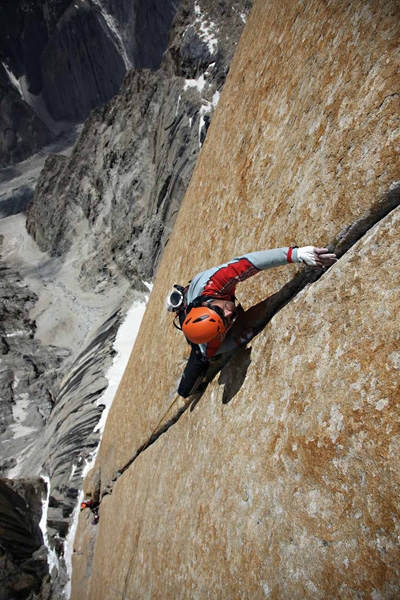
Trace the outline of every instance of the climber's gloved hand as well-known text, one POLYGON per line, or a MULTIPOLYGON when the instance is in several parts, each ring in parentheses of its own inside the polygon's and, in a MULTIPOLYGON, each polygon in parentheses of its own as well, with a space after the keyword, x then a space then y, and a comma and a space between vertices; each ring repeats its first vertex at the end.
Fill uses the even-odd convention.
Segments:
POLYGON ((328 248, 319 248, 311 246, 305 246, 297 249, 297 257, 298 261, 315 268, 324 268, 329 267, 335 263, 338 259, 334 253, 329 253, 328 248))

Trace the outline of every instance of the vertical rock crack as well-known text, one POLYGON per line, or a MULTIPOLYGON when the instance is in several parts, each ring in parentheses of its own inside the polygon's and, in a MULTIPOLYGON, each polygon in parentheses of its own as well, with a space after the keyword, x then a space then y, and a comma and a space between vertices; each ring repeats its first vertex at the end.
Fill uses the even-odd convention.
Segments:
MULTIPOLYGON (((386 194, 371 206, 369 210, 356 221, 342 230, 328 246, 330 252, 335 252, 339 259, 347 252, 370 230, 380 221, 386 217, 389 213, 400 205, 400 182, 394 182, 386 194)), ((263 326, 260 331, 265 327, 272 318, 276 314, 291 301, 308 285, 315 282, 324 275, 324 271, 308 268, 304 268, 278 292, 259 305, 263 305, 263 326)), ((176 423, 191 405, 199 399, 201 393, 193 395, 185 401, 176 394, 171 404, 158 423, 146 442, 139 447, 137 451, 132 457, 117 473, 103 495, 112 492, 112 484, 136 461, 139 456, 153 444, 176 423), (179 398, 185 404, 178 409, 174 415, 165 422, 163 422, 179 398)))

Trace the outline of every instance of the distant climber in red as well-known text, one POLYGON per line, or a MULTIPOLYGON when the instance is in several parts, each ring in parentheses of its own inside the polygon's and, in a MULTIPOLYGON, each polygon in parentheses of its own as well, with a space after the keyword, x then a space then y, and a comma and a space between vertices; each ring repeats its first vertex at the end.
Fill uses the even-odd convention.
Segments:
POLYGON ((95 525, 99 522, 99 517, 98 513, 99 507, 99 503, 91 499, 88 499, 81 502, 80 509, 81 511, 87 508, 89 508, 93 514, 94 516, 93 521, 92 519, 92 524, 95 525))

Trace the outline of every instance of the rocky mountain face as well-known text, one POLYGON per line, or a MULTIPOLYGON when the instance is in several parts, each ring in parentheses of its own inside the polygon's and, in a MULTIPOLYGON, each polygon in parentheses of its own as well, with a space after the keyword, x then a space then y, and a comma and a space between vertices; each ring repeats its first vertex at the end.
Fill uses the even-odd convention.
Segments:
POLYGON ((204 2, 199 4, 184 1, 175 20, 167 51, 160 69, 156 72, 135 69, 128 74, 119 94, 105 107, 93 111, 70 158, 50 157, 38 183, 34 200, 29 207, 27 215, 28 230, 41 249, 54 256, 66 254, 77 236, 76 229, 84 221, 88 228, 88 248, 81 277, 91 286, 101 273, 112 277, 116 268, 138 285, 141 279, 153 276, 171 231, 184 193, 188 184, 229 67, 249 6, 247 2, 221 3, 204 2))
POLYGON ((73 560, 72 598, 94 600, 118 597, 179 598, 396 598, 399 594, 398 500, 399 390, 399 272, 397 261, 400 214, 398 47, 400 17, 397 1, 377 1, 284 3, 273 0, 254 5, 163 258, 135 347, 108 419, 95 467, 85 484, 85 492, 101 500, 99 524, 94 532, 85 516, 80 519, 73 560), (175 398, 175 390, 189 351, 181 334, 174 329, 163 302, 173 282, 185 283, 201 270, 251 250, 293 245, 328 245, 341 258, 333 268, 319 273, 291 265, 260 274, 238 287, 237 294, 246 311, 253 306, 264 316, 274 303, 270 322, 249 347, 238 353, 201 395, 184 402, 175 398))
MULTIPOLYGON (((46 578, 40 597, 59 598, 66 579, 64 545, 81 488, 83 467, 98 444, 100 433, 94 431, 104 408, 96 404, 108 384, 104 374, 112 362, 114 337, 130 302, 143 296, 143 280, 153 276, 166 245, 221 91, 251 4, 243 0, 234 3, 182 2, 176 16, 161 68, 153 72, 161 57, 160 40, 166 38, 168 21, 176 10, 176 3, 114 3, 90 4, 91 9, 110 16, 108 24, 118 22, 119 50, 125 64, 139 64, 149 69, 129 71, 119 93, 107 105, 92 111, 72 152, 48 157, 28 210, 27 226, 38 245, 21 232, 22 213, 33 193, 32 182, 12 185, 12 174, 23 169, 11 167, 1 174, 8 184, 1 198, 2 221, 0 225, 2 264, 0 333, 2 348, 0 367, 3 374, 0 406, 2 422, 2 473, 14 478, 35 474, 50 478, 50 493, 47 525, 50 544, 59 557, 59 574, 53 572, 51 586, 46 578), (148 36, 146 30, 156 27, 159 34, 148 36), (132 47, 127 60, 123 48, 132 47)), ((82 3, 64 7, 58 2, 42 7, 47 27, 65 41, 73 24, 82 34, 76 12, 82 3)), ((89 3, 83 2, 81 19, 89 26, 89 3)), ((74 78, 84 66, 75 65, 74 78)), ((60 41, 60 57, 66 46, 60 41)), ((65 118, 54 112, 53 118, 65 118)), ((47 96, 41 91, 40 102, 47 96)))
POLYGON ((38 297, 31 292, 14 271, 1 262, 0 267, 0 312, 1 316, 0 329, 1 378, 0 387, 0 439, 2 446, 0 469, 3 473, 16 466, 18 457, 22 456, 28 449, 46 424, 53 409, 64 362, 69 352, 58 347, 44 346, 35 337, 36 323, 28 316, 38 297))
POLYGON ((50 585, 49 580, 49 570, 47 560, 47 552, 39 525, 41 517, 42 497, 45 493, 45 485, 41 479, 30 479, 17 481, 0 479, 0 533, 1 539, 0 562, 0 568, 2 575, 2 583, 1 596, 2 600, 27 599, 39 598, 36 594, 41 593, 41 599, 49 598, 50 585))
POLYGON ((82 487, 82 471, 91 454, 98 447, 100 433, 96 430, 104 405, 97 406, 97 402, 109 384, 104 374, 113 361, 113 344, 121 319, 121 310, 117 310, 109 318, 92 336, 83 350, 78 355, 72 363, 67 365, 68 369, 59 385, 54 407, 40 439, 36 441, 22 467, 23 473, 32 472, 39 461, 43 471, 49 476, 51 483, 50 508, 48 522, 49 534, 52 539, 58 553, 62 558, 64 550, 63 545, 70 526, 70 517, 77 504, 77 499, 82 487))
POLYGON ((85 119, 93 108, 105 103, 118 92, 124 76, 130 67, 158 69, 164 52, 171 23, 179 4, 178 0, 119 2, 96 0, 56 0, 50 1, 34 0, 30 2, 3 2, 0 8, 0 57, 4 67, 1 72, 0 87, 2 114, 0 125, 0 166, 23 160, 47 142, 51 135, 85 119))
MULTIPOLYGON (((82 470, 99 442, 99 432, 93 432, 105 407, 96 405, 108 385, 104 374, 112 362, 114 341, 123 313, 119 308, 87 339, 81 352, 43 343, 36 336, 36 323, 30 317, 38 300, 12 268, 1 262, 0 293, 0 367, 1 371, 0 396, 0 441, 2 445, 0 473, 14 478, 7 481, 18 487, 25 484, 19 477, 31 474, 46 475, 51 483, 50 506, 47 517, 48 536, 52 546, 60 557, 58 576, 54 572, 51 584, 47 566, 47 549, 43 546, 38 554, 40 560, 37 568, 35 556, 31 557, 31 545, 19 538, 20 526, 15 519, 10 521, 5 505, 0 505, 0 520, 4 519, 8 532, 0 531, 1 546, 4 550, 4 540, 15 539, 24 546, 23 557, 10 557, 6 546, 0 570, 2 580, 7 582, 4 599, 14 599, 16 592, 26 594, 17 596, 24 598, 34 591, 42 599, 49 597, 60 597, 65 580, 64 543, 69 530, 71 515, 76 506, 82 483, 82 470)), ((27 502, 19 511, 22 519, 30 521, 33 516, 32 505, 27 502)), ((41 515, 40 492, 34 514, 41 515)), ((9 498, 7 507, 13 503, 9 498)))
POLYGON ((21 97, 19 93, 11 83, 4 67, 0 64, 0 101, 1 105, 0 120, 0 166, 16 163, 21 161, 38 150, 52 139, 52 134, 50 130, 21 97))

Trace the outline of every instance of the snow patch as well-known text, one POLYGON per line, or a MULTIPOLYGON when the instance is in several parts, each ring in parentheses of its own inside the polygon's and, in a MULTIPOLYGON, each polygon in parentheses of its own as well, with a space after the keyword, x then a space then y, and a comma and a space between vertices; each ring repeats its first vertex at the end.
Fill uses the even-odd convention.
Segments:
MULTIPOLYGON (((9 426, 9 428, 13 433, 13 439, 17 439, 26 436, 30 434, 36 430, 36 428, 30 427, 23 424, 28 415, 28 410, 30 406, 29 393, 24 393, 19 395, 19 397, 15 398, 15 402, 12 406, 12 411, 14 423, 9 426)), ((15 390, 18 384, 17 380, 13 382, 12 386, 15 390)))
MULTIPOLYGON (((113 347, 116 352, 113 363, 106 374, 109 384, 105 392, 97 401, 97 405, 103 405, 106 407, 103 411, 101 418, 94 431, 99 431, 103 433, 106 420, 116 392, 128 362, 146 308, 148 296, 141 302, 134 302, 127 314, 124 321, 118 331, 113 347)), ((151 284, 146 284, 149 290, 151 290, 151 284)))
MULTIPOLYGON (((199 113, 199 147, 201 147, 201 132, 205 122, 204 116, 215 109, 220 99, 220 91, 215 91, 210 102, 203 98, 201 107, 199 113)), ((211 63, 205 73, 201 75, 196 79, 186 79, 184 84, 183 91, 185 91, 191 88, 196 88, 200 94, 204 91, 210 71, 214 67, 215 63, 211 63)), ((192 118, 189 118, 189 126, 192 127, 192 118)))
POLYGON ((220 94, 217 90, 214 94, 211 102, 205 101, 204 102, 200 109, 199 132, 199 148, 202 144, 201 139, 201 133, 202 129, 205 124, 204 116, 214 110, 218 103, 220 94))
POLYGON ((199 78, 195 79, 186 79, 184 85, 184 91, 185 91, 190 88, 197 88, 199 92, 202 92, 204 89, 206 81, 205 80, 204 74, 202 74, 199 78))
POLYGON ((47 529, 47 518, 49 502, 51 484, 50 479, 47 475, 41 475, 41 477, 45 482, 47 486, 47 492, 46 497, 42 503, 42 516, 39 525, 43 535, 44 543, 47 549, 47 558, 49 569, 50 575, 54 567, 59 571, 59 561, 55 549, 50 546, 47 529))
POLYGON ((22 98, 23 96, 21 86, 19 81, 12 72, 3 61, 2 64, 5 70, 10 81, 10 82, 13 86, 19 93, 22 98))
POLYGON ((18 400, 14 406, 13 404, 13 417, 16 423, 12 423, 9 428, 13 433, 13 439, 16 440, 23 437, 27 436, 36 431, 36 427, 29 427, 23 423, 26 417, 27 410, 30 404, 29 400, 18 400))
POLYGON ((197 1, 194 6, 196 19, 194 24, 197 26, 200 31, 200 39, 207 44, 210 53, 215 55, 218 45, 218 40, 217 35, 218 31, 217 26, 213 23, 211 23, 202 15, 199 3, 197 1))

